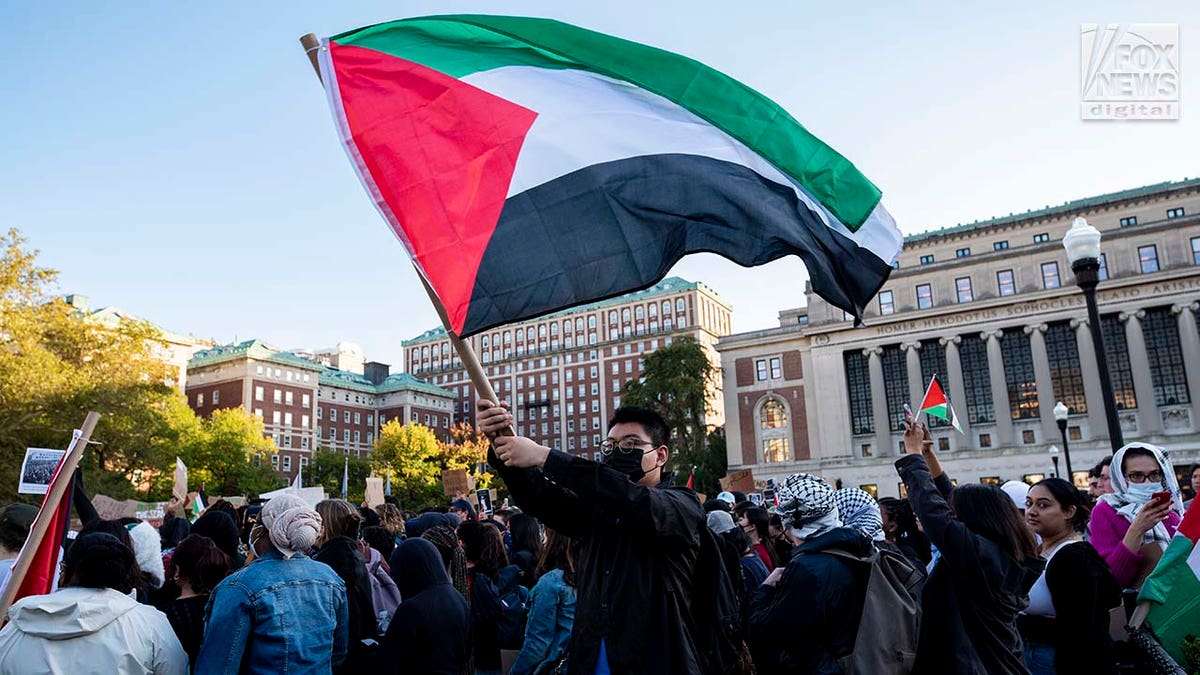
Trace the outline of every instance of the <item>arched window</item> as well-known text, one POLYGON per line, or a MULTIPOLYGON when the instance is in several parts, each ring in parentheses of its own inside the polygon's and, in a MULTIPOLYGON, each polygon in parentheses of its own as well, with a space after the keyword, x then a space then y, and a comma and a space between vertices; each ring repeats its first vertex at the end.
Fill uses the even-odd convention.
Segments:
POLYGON ((644 318, 644 307, 640 305, 635 308, 635 317, 640 320, 644 318))
POLYGON ((575 319, 575 331, 583 331, 583 320, 581 317, 575 319))
POLYGON ((609 315, 609 324, 617 324, 617 312, 614 310, 610 310, 609 315))
POLYGON ((665 315, 671 312, 671 302, 665 299, 662 303, 662 313, 665 315))
POLYGON ((760 403, 757 415, 757 431, 761 452, 762 462, 767 463, 790 461, 792 457, 790 416, 786 404, 781 400, 773 396, 768 396, 760 403))
POLYGON ((685 302, 683 298, 678 298, 676 301, 676 311, 681 312, 685 311, 685 302))
POLYGON ((629 308, 624 308, 622 311, 622 320, 628 322, 630 319, 630 312, 629 308))

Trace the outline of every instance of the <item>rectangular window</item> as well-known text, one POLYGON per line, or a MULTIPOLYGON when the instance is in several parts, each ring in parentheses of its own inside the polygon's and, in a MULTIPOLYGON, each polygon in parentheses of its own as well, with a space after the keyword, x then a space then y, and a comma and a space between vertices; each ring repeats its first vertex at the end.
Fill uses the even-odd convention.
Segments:
POLYGON ((929 284, 916 285, 917 309, 927 309, 933 307, 933 301, 931 285, 929 284))
POLYGON ((281 412, 277 410, 273 411, 272 420, 272 425, 280 425, 281 421, 281 412))
POLYGON ((204 397, 203 393, 198 393, 196 397, 196 407, 204 407, 204 397))
POLYGON ((308 394, 302 394, 302 403, 303 407, 309 407, 311 402, 310 395, 308 394))
POLYGON ((212 392, 212 398, 211 403, 215 406, 219 404, 220 398, 220 393, 217 389, 212 392))
POLYGON ((965 394, 967 398, 967 411, 968 421, 972 424, 994 422, 995 415, 985 343, 978 333, 961 335, 959 348, 961 371, 963 375, 965 394))
POLYGON ((292 460, 291 456, 283 456, 283 468, 284 472, 290 472, 292 467, 292 460))
POLYGON ((1035 434, 1034 430, 1030 429, 1022 430, 1022 440, 1023 444, 1030 445, 1034 444, 1036 441, 1035 434))
POLYGON ((970 256, 970 248, 969 247, 965 248, 961 248, 957 249, 955 254, 956 258, 964 258, 970 256))
POLYGON ((782 377, 781 366, 781 357, 772 357, 769 362, 770 364, 770 375, 771 379, 779 379, 782 377))
POLYGON ((790 460, 789 442, 788 438, 784 437, 778 438, 763 439, 762 445, 764 463, 781 462, 790 460))
POLYGON ((1098 278, 1101 280, 1105 280, 1109 279, 1109 273, 1107 267, 1106 254, 1101 252, 1099 259, 1099 263, 1098 278))
POLYGON ((278 404, 282 403, 282 390, 277 389, 273 391, 273 402, 278 404))
POLYGON ((895 312, 893 291, 889 290, 884 290, 879 293, 878 298, 880 315, 890 315, 895 312))
POLYGON ((354 423, 357 424, 361 424, 361 413, 359 412, 355 412, 354 415, 354 423))
POLYGON ((931 264, 935 262, 935 256, 931 254, 927 255, 922 255, 920 258, 920 264, 924 265, 927 264, 931 264))
POLYGON ((1039 402, 1037 396, 1036 378, 1030 340, 1030 336, 1020 329, 1005 331, 1000 339, 1004 376, 1009 398, 1011 420, 1037 419, 1039 414, 1039 402))
POLYGON ((1119 223, 1120 227, 1126 227, 1133 226, 1137 224, 1137 216, 1121 217, 1119 223))
POLYGON ((971 280, 968 276, 963 278, 957 278, 955 281, 957 300, 960 303, 972 302, 973 298, 971 280))
POLYGON ((264 400, 264 390, 262 386, 255 386, 255 400, 260 402, 264 400))
MULTIPOLYGON (((918 352, 922 382, 929 382, 934 375, 940 375, 944 378, 947 371, 945 356, 945 347, 936 339, 922 341, 918 352)), ((949 423, 934 417, 928 417, 928 423, 931 428, 949 426, 949 423)))
POLYGON ((1001 251, 1009 249, 1009 244, 1007 240, 1002 241, 994 242, 993 247, 993 251, 1001 251))
MULTIPOLYGON (((320 406, 318 406, 316 412, 316 419, 321 420, 323 419, 323 412, 324 408, 320 406)), ((332 417, 336 417, 335 415, 332 417)))
POLYGON ((979 448, 990 448, 992 444, 991 435, 986 433, 981 433, 983 434, 979 434, 979 448))
POLYGON ((1044 243, 1049 241, 1049 233, 1038 233, 1033 236, 1033 243, 1044 243))
POLYGON ((310 421, 310 417, 306 414, 301 416, 301 428, 308 428, 310 421))
POLYGON ((1170 219, 1180 218, 1185 215, 1184 208, 1182 207, 1167 209, 1167 218, 1170 219))
POLYGON ((1159 265, 1156 247, 1155 245, 1138 246, 1138 251, 1139 265, 1141 273, 1145 274, 1159 271, 1159 265))
POLYGON ((361 441, 361 433, 359 430, 355 430, 354 433, 354 442, 356 443, 360 443, 361 441))
MULTIPOLYGON (((288 448, 292 447, 292 435, 284 435, 282 441, 283 439, 283 447, 288 448)), ((301 465, 303 466, 303 459, 302 457, 301 465)))
POLYGON ((903 409, 904 403, 910 400, 907 372, 906 355, 896 344, 884 347, 880 358, 884 377, 884 392, 891 431, 898 431, 902 429, 903 409))
POLYGON ((343 429, 343 441, 347 443, 350 442, 350 435, 351 431, 349 429, 345 429, 344 431, 343 429))
POLYGON ((1190 240, 1193 262, 1194 265, 1200 265, 1200 237, 1195 237, 1190 240))
POLYGON ((1142 323, 1150 369, 1151 379, 1154 385, 1155 402, 1157 406, 1187 404, 1191 401, 1184 370, 1178 365, 1183 363, 1183 351, 1177 319, 1171 312, 1169 307, 1146 309, 1142 323))
POLYGON ((765 381, 767 378, 767 363, 766 359, 759 359, 755 361, 756 369, 756 381, 765 381))
POLYGON ((293 405, 294 401, 293 391, 286 391, 285 394, 285 405, 293 405))
POLYGON ((1073 415, 1087 413, 1087 405, 1084 392, 1082 367, 1078 352, 1075 330, 1065 321, 1049 323, 1045 336, 1045 345, 1050 368, 1051 381, 1056 401, 1062 401, 1073 415))
POLYGON ((1014 274, 1012 270, 1002 270, 997 272, 998 291, 1000 296, 1007 296, 1014 295, 1016 291, 1015 286, 1014 274))
POLYGON ((1044 289, 1051 289, 1060 287, 1061 283, 1058 266, 1058 262, 1041 263, 1041 270, 1044 289))
POLYGON ((349 410, 345 410, 344 412, 343 410, 343 422, 346 423, 350 423, 351 419, 351 413, 349 410))
POLYGON ((256 416, 261 419, 263 418, 263 410, 260 408, 256 408, 254 411, 255 416, 256 416))
POLYGON ((292 426, 293 421, 293 417, 291 412, 284 413, 284 425, 289 427, 292 426))

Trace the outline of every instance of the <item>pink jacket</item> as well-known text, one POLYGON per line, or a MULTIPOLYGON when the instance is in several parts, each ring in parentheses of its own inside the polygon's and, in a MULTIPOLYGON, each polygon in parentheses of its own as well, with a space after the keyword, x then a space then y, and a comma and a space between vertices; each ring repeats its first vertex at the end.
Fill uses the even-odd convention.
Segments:
MULTIPOLYGON (((1113 575, 1123 588, 1130 588, 1137 580, 1144 558, 1143 554, 1130 551, 1123 543, 1123 539, 1131 524, 1125 517, 1119 514, 1106 502, 1100 501, 1093 510, 1089 521, 1090 543, 1098 551, 1108 564, 1113 575)), ((1169 533, 1173 536, 1181 521, 1181 516, 1172 510, 1164 522, 1169 533)))

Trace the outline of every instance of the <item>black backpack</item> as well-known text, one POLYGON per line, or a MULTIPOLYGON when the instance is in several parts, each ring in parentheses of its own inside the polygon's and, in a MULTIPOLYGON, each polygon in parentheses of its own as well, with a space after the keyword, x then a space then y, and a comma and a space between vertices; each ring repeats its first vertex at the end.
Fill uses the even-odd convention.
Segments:
POLYGON ((501 649, 520 649, 523 644, 527 617, 531 604, 531 595, 529 590, 520 584, 524 571, 517 565, 510 565, 500 570, 497 576, 496 590, 501 606, 501 614, 499 622, 499 634, 501 649))
POLYGON ((743 635, 739 596, 734 580, 731 576, 715 536, 705 525, 700 524, 700 548, 693 578, 693 600, 691 611, 696 627, 695 644, 702 671, 706 675, 751 675, 754 671, 743 635))

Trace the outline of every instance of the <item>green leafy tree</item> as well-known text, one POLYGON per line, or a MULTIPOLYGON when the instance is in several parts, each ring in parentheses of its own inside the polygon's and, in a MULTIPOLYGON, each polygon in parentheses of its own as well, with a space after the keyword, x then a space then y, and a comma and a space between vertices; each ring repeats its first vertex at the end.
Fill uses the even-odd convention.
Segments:
POLYGON ((433 431, 428 427, 418 424, 404 424, 393 418, 382 427, 371 453, 370 463, 379 475, 386 476, 391 471, 393 494, 405 508, 418 508, 442 502, 441 472, 444 465, 444 452, 433 431))
POLYGON ((312 454, 310 461, 304 472, 304 481, 306 486, 321 486, 332 497, 340 497, 343 472, 348 470, 347 499, 356 505, 362 503, 365 495, 365 481, 372 473, 370 460, 356 457, 350 457, 325 448, 321 448, 312 454))
POLYGON ((681 338, 643 357, 641 378, 626 381, 622 391, 622 404, 645 407, 656 411, 663 417, 672 433, 673 465, 681 483, 695 467, 696 490, 709 494, 725 471, 726 464, 723 434, 717 439, 712 438, 706 425, 707 416, 715 412, 709 407, 710 394, 717 386, 717 370, 700 344, 691 339, 681 338))
POLYGON ((466 469, 469 475, 474 478, 476 489, 504 488, 502 482, 498 475, 492 473, 487 461, 487 454, 490 443, 487 438, 472 425, 464 423, 460 423, 451 428, 452 443, 443 443, 444 462, 443 469, 466 469))
POLYGON ((254 496, 283 486, 286 481, 278 476, 271 468, 270 459, 277 451, 274 441, 264 436, 264 427, 261 419, 240 407, 215 410, 210 418, 201 421, 198 437, 179 454, 189 469, 189 482, 193 487, 204 483, 207 494, 224 496, 239 495, 254 496))

